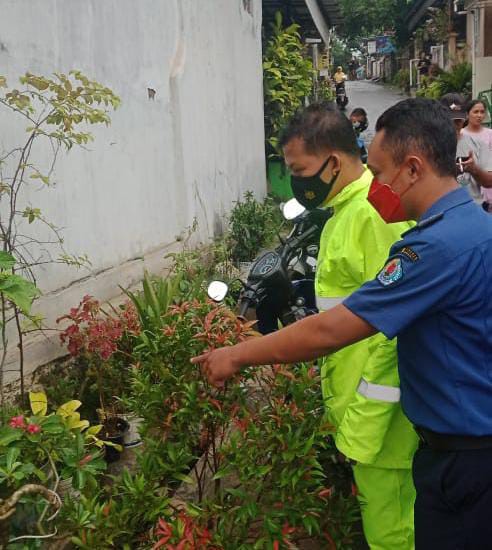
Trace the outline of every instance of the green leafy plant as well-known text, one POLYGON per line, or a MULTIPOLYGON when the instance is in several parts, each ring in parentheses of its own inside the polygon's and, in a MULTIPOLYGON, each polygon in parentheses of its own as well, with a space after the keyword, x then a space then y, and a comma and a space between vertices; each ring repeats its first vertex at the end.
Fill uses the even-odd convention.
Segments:
MULTIPOLYGON (((25 517, 40 516, 36 526, 37 534, 33 537, 44 535, 43 522, 50 504, 41 500, 42 507, 39 511, 40 499, 31 497, 29 487, 44 487, 54 495, 62 489, 62 483, 79 490, 93 489, 97 486, 96 480, 107 466, 102 458, 103 443, 97 436, 102 426, 91 426, 88 421, 81 419, 77 411, 81 405, 80 401, 73 400, 66 403, 53 412, 48 412, 47 396, 42 392, 31 392, 29 396, 31 405, 31 411, 12 416, 8 422, 0 427, 0 506, 4 498, 8 500, 13 494, 27 494, 20 499, 19 505, 25 517)), ((13 535, 18 535, 14 528, 24 529, 23 521, 12 522, 13 535)))
MULTIPOLYGON (((4 389, 4 368, 7 356, 8 346, 7 324, 9 323, 9 313, 15 317, 16 313, 32 318, 30 315, 31 306, 34 299, 39 295, 39 291, 34 283, 25 277, 19 275, 15 272, 16 260, 12 255, 4 250, 0 250, 0 324, 1 338, 3 345, 0 362, 0 400, 2 408, 2 414, 4 415, 4 406, 5 402, 4 389)), ((24 395, 24 381, 21 377, 21 395, 24 395)))
POLYGON ((433 99, 438 99, 445 94, 453 92, 462 94, 467 97, 471 96, 472 76, 472 68, 470 64, 466 63, 457 64, 450 72, 442 71, 435 79, 429 80, 424 80, 423 87, 417 91, 417 95, 433 99))
POLYGON ((248 191, 244 195, 243 201, 238 201, 231 212, 229 220, 229 231, 227 236, 230 246, 232 259, 237 262, 245 262, 252 261, 263 247, 271 242, 280 229, 282 222, 280 211, 278 207, 271 198, 266 198, 263 203, 256 200, 252 192, 248 191))
POLYGON ((279 154, 278 147, 278 134, 287 121, 292 115, 303 103, 305 98, 310 96, 312 91, 314 72, 312 61, 304 55, 304 51, 299 32, 299 25, 293 24, 287 27, 283 28, 281 12, 277 12, 272 35, 266 46, 263 60, 265 128, 267 147, 271 152, 279 154))
MULTIPOLYGON (((103 470, 106 466, 100 458, 100 451, 104 444, 97 436, 101 429, 100 425, 91 426, 87 420, 81 419, 77 410, 81 404, 78 400, 72 400, 62 405, 54 412, 48 414, 48 405, 46 395, 42 392, 30 392, 31 416, 23 414, 12 417, 7 425, 0 427, 0 446, 7 454, 14 449, 21 451, 24 470, 36 475, 39 480, 46 481, 48 473, 52 478, 56 488, 58 477, 58 470, 63 469, 61 479, 73 478, 75 487, 83 488, 89 476, 103 470), (44 465, 48 468, 43 472, 40 467, 44 465)), ((17 478, 13 476, 10 481, 17 478)))
POLYGON ((319 85, 317 91, 317 100, 321 102, 331 102, 335 100, 335 93, 333 89, 327 81, 322 81, 319 85))
POLYGON ((114 477, 112 485, 90 498, 82 495, 81 499, 68 502, 61 513, 60 528, 76 547, 88 550, 112 548, 132 549, 139 547, 148 537, 146 533, 161 518, 168 518, 172 513, 171 503, 167 493, 167 489, 140 473, 131 474, 126 468, 119 477, 114 477))
POLYGON ((180 289, 181 277, 181 273, 175 276, 165 277, 151 277, 148 272, 145 272, 142 282, 142 291, 133 292, 123 289, 134 305, 139 318, 140 330, 146 331, 153 330, 158 330, 164 328, 164 316, 177 297, 180 289))
POLYGON ((64 250, 62 237, 59 228, 47 219, 39 208, 25 201, 26 191, 46 188, 53 185, 52 177, 58 154, 61 149, 68 151, 75 146, 85 146, 93 137, 86 129, 88 125, 109 124, 108 109, 119 106, 119 98, 108 88, 88 78, 79 71, 71 71, 68 75, 56 73, 50 78, 44 76, 27 73, 19 79, 20 87, 9 87, 6 78, 0 75, 0 108, 5 109, 5 115, 10 116, 26 125, 26 137, 24 141, 9 150, 0 150, 0 239, 3 252, 0 280, 0 289, 2 333, 1 340, 3 351, 0 366, 0 391, 3 391, 3 376, 9 343, 9 332, 5 326, 13 323, 17 336, 17 346, 19 350, 19 373, 21 381, 21 396, 24 400, 24 365, 23 344, 24 332, 22 315, 28 313, 30 304, 37 294, 34 288, 36 281, 36 268, 41 265, 56 262, 79 266, 87 264, 88 260, 85 255, 75 256, 69 254, 64 250), (52 153, 52 158, 46 158, 46 153, 39 154, 39 147, 47 142, 52 153), (60 254, 54 259, 49 251, 51 245, 59 248, 60 254), (35 159, 42 158, 44 163, 35 159), (33 284, 27 285, 26 280, 33 284))
POLYGON ((167 326, 157 333, 142 332, 139 338, 141 343, 134 348, 139 364, 133 371, 131 409, 144 420, 141 431, 148 440, 145 444, 154 450, 151 457, 146 457, 146 468, 168 482, 189 481, 188 474, 193 467, 199 496, 204 494, 204 474, 207 469, 214 471, 218 468, 218 440, 224 438, 229 419, 228 412, 245 398, 245 389, 235 384, 223 392, 213 392, 201 370, 190 363, 189 358, 215 347, 237 343, 252 333, 249 325, 241 323, 226 307, 210 302, 200 302, 195 300, 171 306, 163 319, 167 326), (196 460, 211 449, 215 451, 200 465, 196 465, 196 460))
MULTIPOLYGON (((169 544, 188 544, 190 548, 209 548, 231 550, 254 548, 297 548, 300 542, 309 540, 318 547, 350 549, 357 546, 358 534, 355 524, 358 518, 358 508, 352 492, 344 493, 328 482, 327 475, 320 460, 321 454, 333 456, 337 453, 329 439, 331 428, 324 420, 323 402, 319 390, 319 378, 314 368, 305 364, 290 372, 279 366, 265 369, 246 383, 248 398, 237 401, 232 409, 226 406, 227 397, 221 404, 230 422, 229 435, 220 441, 217 450, 218 466, 213 477, 214 491, 209 491, 194 503, 189 502, 187 508, 160 520, 154 533, 157 548, 169 544)), ((244 385, 244 381, 239 378, 238 383, 244 385)))
POLYGON ((217 532, 225 549, 246 548, 245 543, 253 537, 257 548, 279 545, 294 547, 301 541, 312 537, 331 547, 350 548, 357 538, 353 523, 357 517, 356 501, 350 494, 342 495, 334 486, 327 486, 326 474, 319 459, 321 453, 331 447, 331 454, 336 452, 328 437, 333 428, 324 421, 324 408, 319 389, 319 377, 315 368, 309 365, 302 365, 288 370, 278 365, 262 374, 256 387, 254 403, 248 402, 248 406, 238 411, 233 420, 235 429, 223 450, 225 458, 216 478, 234 480, 232 484, 224 487, 221 513, 217 520, 217 532))
POLYGON ((410 73, 409 69, 400 69, 395 75, 393 79, 393 84, 398 87, 405 91, 409 91, 410 87, 410 73))

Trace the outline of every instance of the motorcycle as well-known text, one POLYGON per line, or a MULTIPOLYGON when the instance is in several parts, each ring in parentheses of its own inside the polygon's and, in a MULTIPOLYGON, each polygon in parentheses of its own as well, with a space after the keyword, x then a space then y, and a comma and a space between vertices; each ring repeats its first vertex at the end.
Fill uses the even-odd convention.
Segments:
MULTIPOLYGON (((289 234, 274 251, 264 251, 253 263, 239 296, 238 305, 239 317, 244 318, 250 308, 256 309, 257 328, 260 333, 267 334, 278 330, 279 324, 285 326, 317 312, 314 285, 315 273, 321 233, 326 222, 333 214, 333 209, 315 209, 308 212, 296 199, 292 199, 283 205, 282 211, 285 219, 293 221, 294 225, 289 234)), ((208 288, 208 296, 216 302, 222 301, 228 293, 228 285, 221 281, 213 281, 208 288)))
POLYGON ((345 110, 346 107, 349 101, 347 96, 346 93, 345 84, 346 83, 342 82, 338 84, 336 84, 336 103, 340 110, 345 110))

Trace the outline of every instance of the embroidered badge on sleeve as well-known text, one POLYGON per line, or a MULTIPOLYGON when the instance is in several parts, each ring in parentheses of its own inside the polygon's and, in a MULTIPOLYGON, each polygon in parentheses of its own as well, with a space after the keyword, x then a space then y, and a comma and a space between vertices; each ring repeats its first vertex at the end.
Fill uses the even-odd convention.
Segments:
POLYGON ((400 258, 395 258, 390 260, 380 272, 377 277, 378 281, 384 286, 388 286, 396 282, 401 279, 403 275, 403 271, 402 262, 400 258))

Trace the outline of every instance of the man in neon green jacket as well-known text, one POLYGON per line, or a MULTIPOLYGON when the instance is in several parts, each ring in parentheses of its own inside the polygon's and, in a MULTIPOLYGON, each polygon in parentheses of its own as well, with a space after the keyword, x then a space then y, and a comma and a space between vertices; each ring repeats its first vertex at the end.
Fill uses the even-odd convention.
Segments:
MULTIPOLYGON (((362 514, 364 534, 371 550, 405 550, 414 548, 413 525, 413 509, 415 494, 411 472, 412 457, 417 447, 417 435, 403 413, 399 401, 399 382, 395 341, 389 341, 380 333, 327 357, 322 364, 322 388, 329 421, 336 427, 335 440, 337 448, 355 463, 353 469, 362 514)), ((325 226, 321 237, 316 278, 316 293, 318 309, 325 310, 339 303, 367 281, 373 279, 386 261, 390 246, 410 227, 409 223, 386 224, 366 199, 373 174, 361 163, 354 133, 349 122, 340 112, 325 105, 312 105, 292 119, 281 138, 286 163, 292 174, 292 189, 297 199, 308 208, 323 207, 333 208, 334 213, 325 226)))

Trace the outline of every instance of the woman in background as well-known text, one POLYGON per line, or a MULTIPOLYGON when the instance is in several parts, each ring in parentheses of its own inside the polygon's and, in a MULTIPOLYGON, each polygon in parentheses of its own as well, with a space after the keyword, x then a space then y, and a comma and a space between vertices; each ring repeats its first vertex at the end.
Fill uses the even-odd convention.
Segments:
MULTIPOLYGON (((487 112, 485 103, 480 100, 473 100, 466 106, 467 116, 467 124, 461 133, 465 135, 468 135, 485 143, 488 148, 489 155, 492 156, 492 130, 483 126, 483 123, 486 117, 487 112)), ((481 193, 484 201, 483 208, 490 212, 492 211, 492 189, 481 187, 481 193)))

